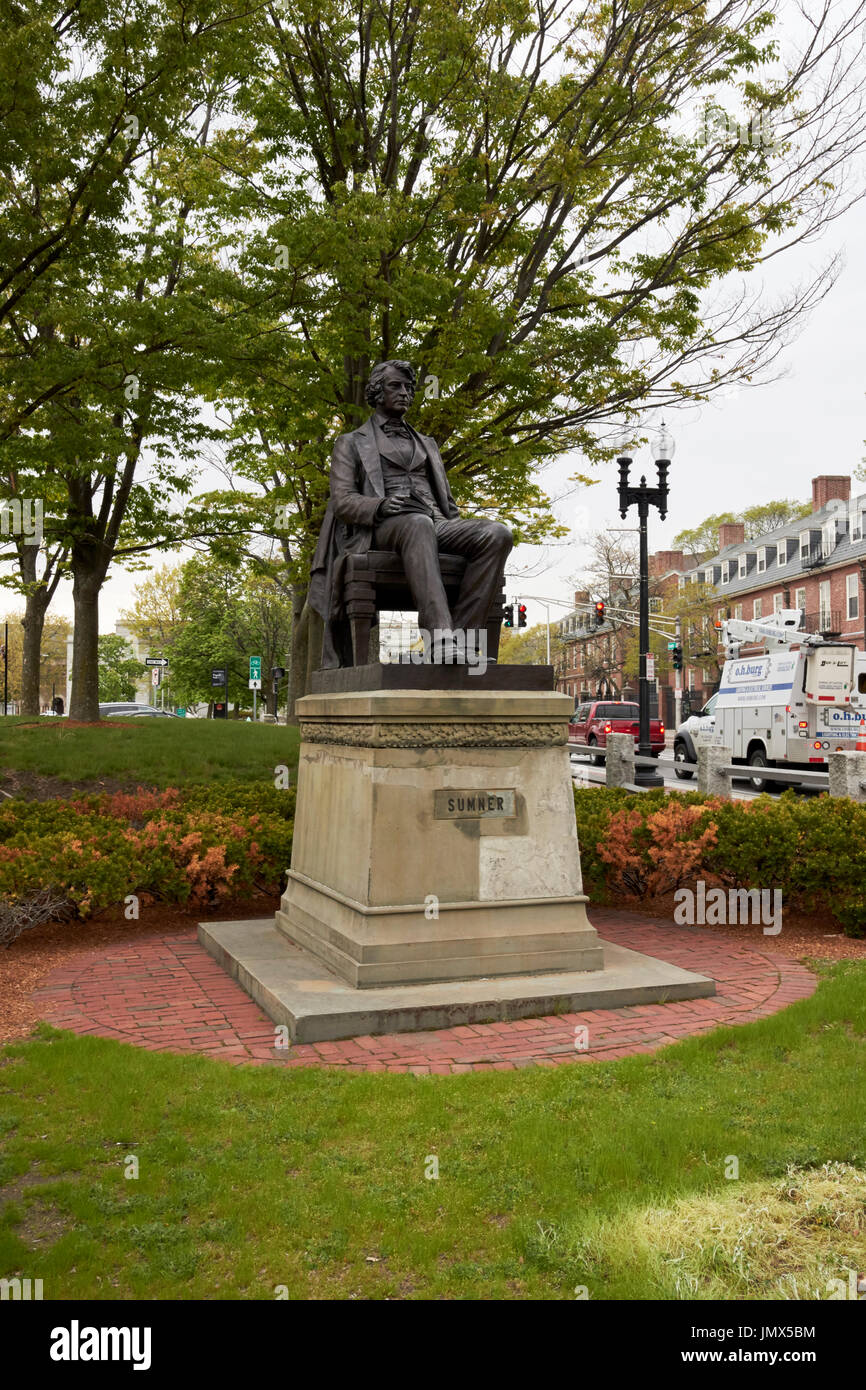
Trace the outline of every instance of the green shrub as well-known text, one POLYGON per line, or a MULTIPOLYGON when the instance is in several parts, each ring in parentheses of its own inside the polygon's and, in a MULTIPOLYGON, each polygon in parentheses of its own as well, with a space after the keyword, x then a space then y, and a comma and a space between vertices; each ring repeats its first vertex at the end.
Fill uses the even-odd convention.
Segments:
POLYGON ((48 887, 80 918, 121 902, 130 894, 207 907, 257 891, 279 892, 290 860, 295 790, 278 791, 272 785, 226 784, 180 791, 107 794, 66 802, 33 803, 9 801, 0 808, 0 900, 13 907, 48 887))
POLYGON ((700 793, 670 794, 661 789, 636 795, 620 789, 575 788, 574 794, 585 889, 596 901, 611 902, 624 895, 639 898, 685 881, 705 880, 735 888, 779 889, 787 906, 811 912, 832 912, 851 936, 866 935, 866 806, 844 798, 802 798, 790 789, 778 797, 763 796, 747 802, 702 797, 700 793), (691 822, 685 814, 661 815, 663 807, 701 806, 705 812, 691 822))

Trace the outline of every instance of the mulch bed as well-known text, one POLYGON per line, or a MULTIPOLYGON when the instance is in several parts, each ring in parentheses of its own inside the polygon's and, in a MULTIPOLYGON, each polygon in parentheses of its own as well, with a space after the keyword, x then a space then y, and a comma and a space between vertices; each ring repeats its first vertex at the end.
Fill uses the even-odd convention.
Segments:
MULTIPOLYGON (((760 944, 762 951, 774 951, 796 960, 819 960, 866 959, 866 940, 845 936, 841 925, 831 913, 809 914, 789 909, 782 906, 782 930, 777 936, 764 935, 762 924, 747 923, 728 926, 709 923, 707 929, 742 943, 760 944)), ((675 901, 673 893, 641 900, 621 899, 614 903, 615 907, 670 921, 674 920, 675 901)))
POLYGON ((6 771, 0 774, 0 791, 3 797, 33 801, 65 800, 104 793, 113 794, 119 792, 133 794, 140 789, 151 791, 161 790, 153 784, 138 779, 134 780, 106 777, 95 779, 68 781, 54 776, 33 771, 6 771))

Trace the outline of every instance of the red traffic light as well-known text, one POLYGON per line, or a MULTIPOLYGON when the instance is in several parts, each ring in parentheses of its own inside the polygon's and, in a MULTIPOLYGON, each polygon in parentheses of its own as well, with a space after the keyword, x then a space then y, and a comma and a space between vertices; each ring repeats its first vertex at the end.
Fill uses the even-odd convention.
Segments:
POLYGON ((605 616, 605 602, 600 600, 595 602, 595 618, 596 626, 600 626, 604 622, 605 616))
POLYGON ((518 628, 524 628, 527 624, 527 612, 526 605, 521 603, 517 606, 518 618, 518 628))

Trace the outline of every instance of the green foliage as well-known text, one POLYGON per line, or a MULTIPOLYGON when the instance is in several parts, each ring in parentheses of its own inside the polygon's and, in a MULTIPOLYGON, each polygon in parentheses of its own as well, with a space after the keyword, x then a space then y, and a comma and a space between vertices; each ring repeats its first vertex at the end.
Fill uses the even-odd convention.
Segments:
POLYGON ((750 542, 810 513, 812 503, 786 499, 779 499, 768 503, 756 504, 737 512, 730 511, 712 515, 693 528, 685 528, 674 537, 673 544, 700 559, 718 553, 719 547, 718 535, 720 526, 727 523, 743 522, 745 542, 750 542))
POLYGON ((130 701, 135 698, 137 684, 146 667, 135 658, 131 644, 119 634, 109 633, 99 637, 98 648, 99 702, 130 701))
POLYGON ((49 888, 81 918, 105 907, 121 905, 128 894, 208 906, 257 891, 278 892, 290 858, 295 792, 228 784, 216 789, 151 793, 103 795, 70 802, 25 803, 5 802, 0 809, 0 899, 11 904, 24 900, 38 890, 49 888))
POLYGON ((668 795, 661 789, 635 796, 620 789, 574 789, 583 875, 590 894, 608 902, 625 891, 639 897, 648 893, 669 891, 678 882, 701 879, 733 888, 780 889, 785 905, 810 912, 834 913, 849 935, 860 936, 866 927, 863 886, 866 883, 866 807, 845 798, 803 798, 790 789, 778 797, 763 796, 747 802, 704 798, 697 792, 668 795), (666 804, 702 809, 692 824, 680 814, 673 837, 680 844, 671 846, 668 832, 668 890, 662 886, 658 854, 664 849, 667 828, 659 818, 666 804), (712 825, 715 834, 701 845, 701 839, 712 825))
POLYGON ((285 577, 280 568, 258 561, 239 562, 213 555, 192 557, 181 569, 177 589, 177 623, 163 646, 170 659, 170 685, 174 699, 184 703, 213 700, 215 694, 210 683, 212 666, 228 667, 227 699, 246 705, 249 700, 249 656, 262 657, 263 694, 267 694, 272 666, 284 666, 291 636, 291 605, 284 590, 285 577))

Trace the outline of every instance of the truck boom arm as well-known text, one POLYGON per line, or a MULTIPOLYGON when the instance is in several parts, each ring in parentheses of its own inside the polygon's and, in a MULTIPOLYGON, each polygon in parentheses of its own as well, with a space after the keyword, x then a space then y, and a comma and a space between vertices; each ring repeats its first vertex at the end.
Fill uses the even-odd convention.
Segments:
POLYGON ((769 650, 790 648, 795 646, 808 647, 821 645, 824 641, 820 634, 807 634, 800 629, 801 613, 799 609, 781 610, 765 620, 726 619, 722 625, 722 638, 728 659, 737 659, 742 644, 762 644, 769 650))

